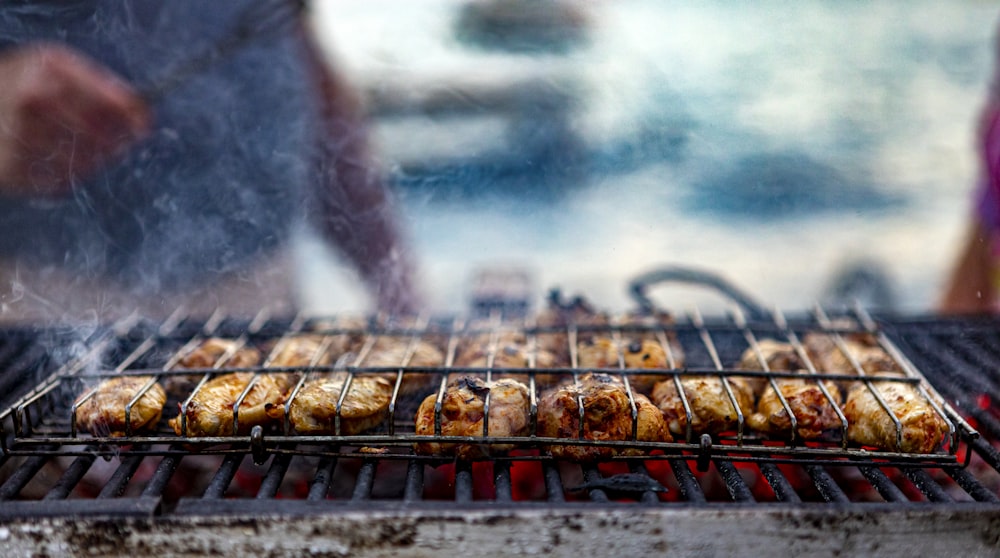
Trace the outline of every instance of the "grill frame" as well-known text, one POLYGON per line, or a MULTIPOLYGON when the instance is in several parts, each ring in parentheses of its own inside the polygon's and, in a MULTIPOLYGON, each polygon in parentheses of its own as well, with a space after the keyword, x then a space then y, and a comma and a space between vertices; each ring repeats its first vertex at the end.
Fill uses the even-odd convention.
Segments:
MULTIPOLYGON (((867 379, 859 363, 851 357, 857 375, 819 373, 806 356, 810 375, 832 404, 834 400, 823 385, 826 381, 863 382, 897 425, 897 441, 901 440, 901 425, 873 384, 904 383, 915 385, 949 427, 949 455, 856 450, 847 449, 846 420, 837 405, 833 405, 843 423, 840 449, 804 447, 794 440, 794 414, 776 388, 786 413, 793 418, 793 437, 785 446, 745 443, 745 419, 727 378, 737 377, 767 379, 773 388, 780 379, 803 378, 801 374, 768 370, 762 357, 763 372, 723 367, 713 336, 725 331, 728 325, 707 325, 699 313, 693 313, 688 333, 697 333, 715 366, 644 370, 617 368, 586 368, 621 378, 632 406, 633 429, 631 441, 594 441, 581 439, 567 440, 536 437, 505 438, 489 435, 488 422, 481 437, 441 436, 441 400, 449 375, 457 372, 489 378, 493 375, 527 375, 532 404, 530 424, 537 424, 537 376, 557 374, 577 382, 584 370, 576 366, 576 335, 581 331, 614 335, 656 333, 673 364, 665 335, 680 332, 680 326, 602 326, 585 328, 520 328, 530 334, 529 344, 534 345, 536 337, 548 334, 567 334, 573 366, 554 368, 492 368, 492 354, 486 368, 452 367, 458 337, 499 331, 500 325, 484 330, 461 328, 431 330, 423 326, 411 329, 371 327, 361 330, 328 329, 323 335, 355 334, 369 337, 353 366, 331 365, 317 366, 314 361, 293 391, 293 396, 311 374, 347 371, 346 380, 337 405, 338 411, 354 377, 360 374, 396 374, 396 381, 387 422, 388 434, 343 436, 338 434, 317 436, 291 435, 286 403, 284 435, 267 437, 273 443, 323 443, 335 445, 373 445, 404 447, 429 440, 425 437, 395 432, 399 389, 404 375, 440 375, 435 412, 435 441, 487 445, 513 444, 526 449, 555 444, 662 450, 675 455, 688 451, 706 459, 721 453, 739 461, 767 461, 766 455, 788 456, 771 459, 776 463, 821 463, 834 466, 837 460, 885 460, 886 466, 924 464, 934 466, 955 465, 960 442, 977 439, 978 433, 939 396, 921 374, 863 310, 857 313, 864 329, 836 328, 821 308, 816 310, 817 325, 790 326, 781 313, 776 313, 773 324, 749 324, 738 311, 733 317, 733 325, 761 356, 755 331, 787 337, 804 357, 805 352, 796 332, 808 326, 831 335, 847 356, 842 334, 864 332, 873 335, 907 375, 903 378, 867 379), (691 412, 682 388, 678 389, 687 412, 688 433, 683 442, 664 443, 635 441, 637 410, 629 378, 638 375, 661 375, 664 379, 672 377, 680 387, 680 377, 709 376, 720 378, 739 417, 736 438, 715 443, 703 436, 695 440, 690 428, 691 412), (447 336, 449 349, 444 366, 390 366, 362 366, 366 353, 378 337, 400 337, 415 342, 430 335, 447 336)), ((18 454, 18 449, 8 447, 5 430, 14 430, 14 445, 23 447, 150 444, 159 442, 182 443, 189 446, 211 446, 222 443, 245 444, 256 454, 266 451, 262 434, 236 435, 240 403, 261 375, 302 371, 303 367, 273 367, 266 361, 258 367, 219 367, 229 355, 223 355, 213 368, 170 370, 171 366, 202 340, 216 332, 224 318, 216 311, 194 335, 181 335, 185 341, 160 368, 128 368, 165 340, 177 341, 171 334, 180 322, 177 312, 139 343, 135 343, 117 365, 98 368, 97 373, 79 374, 111 343, 120 343, 137 322, 133 316, 116 325, 111 334, 98 338, 83 356, 65 365, 0 416, 0 452, 18 454), (151 376, 144 389, 135 395, 125 411, 128 418, 129 408, 158 380, 171 376, 201 376, 201 380, 181 406, 182 430, 186 430, 185 411, 198 390, 211 378, 233 372, 249 372, 254 374, 233 411, 233 436, 199 437, 154 434, 136 435, 128 431, 132 423, 127 417, 125 437, 79 437, 76 428, 76 410, 94 391, 84 391, 82 384, 121 375, 151 376), (61 389, 65 392, 85 395, 71 407, 67 434, 38 435, 34 431, 31 411, 61 389)), ((236 337, 237 348, 249 342, 267 324, 268 314, 262 311, 236 337)), ((285 340, 301 332, 307 320, 297 316, 282 333, 271 355, 276 354, 285 340)), ((485 417, 489 415, 489 395, 484 406, 485 417)))
MULTIPOLYGON (((660 460, 669 465, 682 501, 662 502, 651 489, 628 494, 628 504, 609 496, 609 489, 589 489, 584 500, 565 501, 563 495, 569 484, 559 477, 556 460, 540 456, 493 457, 492 466, 507 473, 497 473, 493 480, 496 493, 491 500, 473 496, 471 467, 456 467, 453 503, 469 510, 487 508, 511 511, 540 507, 575 509, 597 507, 611 509, 638 504, 640 508, 693 508, 740 507, 751 501, 753 506, 794 508, 817 505, 802 500, 778 465, 792 463, 803 467, 830 513, 848 513, 873 504, 852 502, 849 492, 841 488, 826 467, 857 469, 886 501, 904 508, 933 502, 943 512, 963 510, 972 505, 995 511, 1000 508, 1000 498, 965 469, 973 455, 1000 472, 1000 453, 987 441, 971 436, 963 443, 969 448, 963 461, 936 462, 927 460, 858 462, 855 453, 835 453, 837 460, 798 460, 746 459, 717 444, 680 445, 686 454, 608 459, 648 476, 645 466, 660 460), (546 502, 513 501, 509 492, 511 463, 540 460, 549 495, 546 502), (734 463, 748 463, 757 468, 776 494, 774 502, 758 502, 734 463), (697 475, 710 467, 724 481, 731 503, 707 500, 697 475), (955 501, 926 470, 942 470, 977 503, 955 501), (894 468, 916 486, 926 502, 912 502, 882 470, 894 468)), ((297 451, 281 448, 285 442, 339 444, 382 443, 392 440, 377 436, 271 438, 255 435, 206 439, 172 437, 167 451, 138 447, 124 451, 99 447, 110 440, 86 438, 76 439, 77 450, 67 450, 65 440, 42 438, 29 442, 30 451, 21 452, 8 448, 0 458, 0 466, 11 458, 26 458, 28 464, 17 469, 27 483, 50 456, 73 458, 62 477, 40 501, 15 501, 21 481, 8 479, 0 488, 0 518, 35 517, 69 517, 94 513, 110 516, 153 517, 159 520, 177 515, 267 515, 274 512, 276 485, 267 478, 281 478, 297 451), (190 449, 175 448, 193 445, 209 446, 222 443, 227 446, 206 452, 223 458, 204 494, 164 504, 162 489, 190 449), (97 458, 119 451, 120 464, 97 498, 84 500, 66 499, 97 458), (256 498, 225 499, 226 488, 246 459, 271 464, 256 498), (151 456, 163 457, 148 485, 138 497, 119 497, 141 462, 151 456)), ((329 482, 338 461, 352 460, 362 462, 350 499, 328 500, 329 487, 316 493, 331 512, 421 510, 434 514, 439 502, 420 499, 424 465, 439 465, 452 460, 425 456, 360 456, 356 453, 312 449, 304 452, 320 459, 310 493, 317 483, 329 482), (405 459, 407 466, 403 498, 395 502, 372 501, 371 490, 380 462, 405 459)), ((942 321, 903 323, 898 320, 881 322, 884 328, 878 331, 894 346, 911 349, 906 337, 916 331, 926 331, 928 323, 940 326, 942 321)), ((127 335, 139 322, 131 318, 88 340, 87 347, 99 347, 127 335)), ((301 502, 281 500, 280 514, 323 513, 308 497, 301 502)), ((83 368, 79 360, 65 363, 39 385, 44 388, 83 368)), ((225 319, 213 314, 194 336, 218 331, 225 319)), ((608 478, 595 466, 582 466, 584 480, 608 478)), ((163 437, 132 437, 128 445, 163 444, 163 437)), ((243 329, 263 330, 268 320, 259 316, 243 329)), ((396 443, 409 444, 414 440, 397 434, 396 443)), ((476 442, 481 439, 461 437, 447 441, 476 442)), ((735 318, 736 329, 752 326, 735 318)), ((1000 439, 1000 430, 990 429, 992 439, 1000 439)), ((996 322, 984 322, 983 329, 989 332, 996 322)), ((146 374, 147 370, 124 370, 128 374, 146 374)), ((893 458, 892 452, 880 452, 878 456, 893 458)), ((695 369, 683 373, 704 373, 708 370, 695 369)), ((965 321, 954 326, 968 331, 965 321)), ((170 330, 162 324, 155 334, 170 330)), ((498 443, 515 441, 507 438, 493 440, 498 443)), ((787 375, 779 373, 770 375, 779 379, 787 375)), ((952 387, 949 393, 963 395, 952 387)), ((94 351, 84 353, 84 361, 94 351)), ((749 453, 742 447, 737 453, 749 453)))

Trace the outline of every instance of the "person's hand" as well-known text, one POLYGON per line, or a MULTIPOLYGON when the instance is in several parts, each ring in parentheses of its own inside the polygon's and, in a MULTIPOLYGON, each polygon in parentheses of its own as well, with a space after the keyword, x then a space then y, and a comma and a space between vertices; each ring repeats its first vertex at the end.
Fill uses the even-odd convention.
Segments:
POLYGON ((147 132, 151 115, 144 101, 130 86, 98 64, 64 47, 48 44, 41 44, 17 48, 0 54, 0 185, 0 194, 19 196, 55 196, 68 193, 74 179, 87 176, 120 154, 147 132))

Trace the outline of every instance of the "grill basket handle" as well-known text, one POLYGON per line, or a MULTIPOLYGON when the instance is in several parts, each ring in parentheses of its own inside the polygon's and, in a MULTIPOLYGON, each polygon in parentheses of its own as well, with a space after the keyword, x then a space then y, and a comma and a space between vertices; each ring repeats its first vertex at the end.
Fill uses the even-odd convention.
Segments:
POLYGON ((711 272, 678 266, 669 266, 645 273, 635 278, 630 282, 629 291, 632 297, 643 311, 650 312, 657 310, 657 306, 648 296, 647 289, 657 284, 670 282, 691 284, 711 288, 737 304, 744 310, 749 318, 755 321, 771 320, 770 315, 754 298, 716 274, 711 272))

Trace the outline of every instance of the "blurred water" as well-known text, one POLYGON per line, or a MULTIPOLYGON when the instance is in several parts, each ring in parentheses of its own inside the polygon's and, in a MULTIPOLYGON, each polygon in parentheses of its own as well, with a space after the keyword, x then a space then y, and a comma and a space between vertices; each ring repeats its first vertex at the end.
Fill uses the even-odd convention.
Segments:
MULTIPOLYGON (((629 278, 662 265, 678 264, 714 270, 770 304, 801 310, 824 297, 837 273, 857 262, 874 261, 890 282, 900 310, 915 312, 931 309, 963 231, 976 169, 972 137, 975 115, 989 81, 996 6, 986 2, 885 1, 876 3, 809 1, 759 3, 632 1, 586 2, 593 22, 588 45, 560 56, 477 50, 459 42, 452 26, 462 1, 343 0, 316 4, 316 26, 333 55, 366 89, 447 86, 451 83, 501 84, 535 78, 570 97, 563 110, 524 99, 523 112, 499 119, 488 109, 454 118, 422 114, 380 119, 377 129, 382 159, 394 174, 431 306, 442 311, 465 310, 465 285, 477 266, 523 265, 537 272, 540 293, 552 286, 587 294, 603 307, 630 307, 625 288, 629 278)), ((306 239, 300 252, 305 270, 303 287, 312 308, 339 312, 365 306, 352 277, 314 239, 306 239)), ((654 293, 668 306, 711 305, 718 299, 697 290, 671 289, 654 293)))

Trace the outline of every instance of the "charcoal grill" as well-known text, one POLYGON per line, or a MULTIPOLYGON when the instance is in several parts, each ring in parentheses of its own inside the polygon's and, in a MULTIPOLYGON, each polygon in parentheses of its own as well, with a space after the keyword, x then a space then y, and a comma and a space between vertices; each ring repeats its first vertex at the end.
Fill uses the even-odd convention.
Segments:
MULTIPOLYGON (((991 319, 872 316, 859 307, 838 313, 822 309, 790 316, 741 304, 723 316, 703 317, 697 310, 679 314, 671 325, 601 326, 602 333, 621 336, 638 331, 675 337, 686 353, 685 367, 650 371, 667 379, 692 375, 755 375, 778 381, 787 373, 733 369, 741 353, 765 337, 798 342, 808 332, 823 332, 835 340, 860 331, 874 336, 906 373, 899 381, 916 385, 951 427, 945 448, 933 454, 911 454, 852 447, 842 434, 822 442, 767 440, 740 425, 735 432, 714 438, 690 434, 671 443, 485 437, 443 437, 442 441, 484 444, 516 444, 514 452, 471 463, 413 453, 413 420, 414 403, 397 397, 402 374, 433 374, 444 385, 459 337, 476 332, 464 319, 431 316, 402 324, 377 316, 365 317, 363 330, 344 329, 345 320, 271 316, 265 311, 251 320, 233 319, 219 311, 202 320, 178 312, 160 324, 133 316, 78 341, 72 331, 10 330, 0 335, 0 364, 6 382, 29 377, 27 384, 4 386, 11 395, 0 418, 3 436, 0 465, 0 537, 13 552, 52 554, 68 551, 97 554, 263 552, 274 554, 309 552, 321 555, 427 555, 445 550, 569 554, 668 551, 680 554, 772 552, 778 543, 793 553, 904 555, 913 551, 993 555, 1000 550, 1000 473, 1000 324, 991 319), (179 436, 165 427, 113 439, 76 431, 73 400, 99 379, 118 374, 168 376, 170 362, 199 339, 214 335, 256 344, 305 331, 352 332, 372 338, 384 335, 443 339, 450 355, 444 367, 360 367, 349 362, 315 367, 315 371, 380 372, 398 375, 389 417, 378 430, 360 436, 300 436, 284 427, 242 435, 206 438, 179 436), (645 450, 645 457, 615 457, 582 465, 556 460, 540 449, 543 443, 608 444, 645 450), (51 350, 73 341, 77 349, 70 358, 51 350)), ((497 370, 486 368, 465 371, 486 375, 515 372, 529 376, 533 421, 537 412, 536 375, 557 373, 576 379, 579 368, 497 370)), ((580 332, 573 326, 555 331, 494 313, 489 328, 516 327, 534 336, 557 332, 571 339, 580 332)), ((239 369, 262 375, 288 369, 255 368, 184 370, 204 377, 239 369)), ((812 368, 818 378, 873 384, 857 376, 826 376, 812 368)), ((626 381, 636 371, 606 369, 626 381)))

